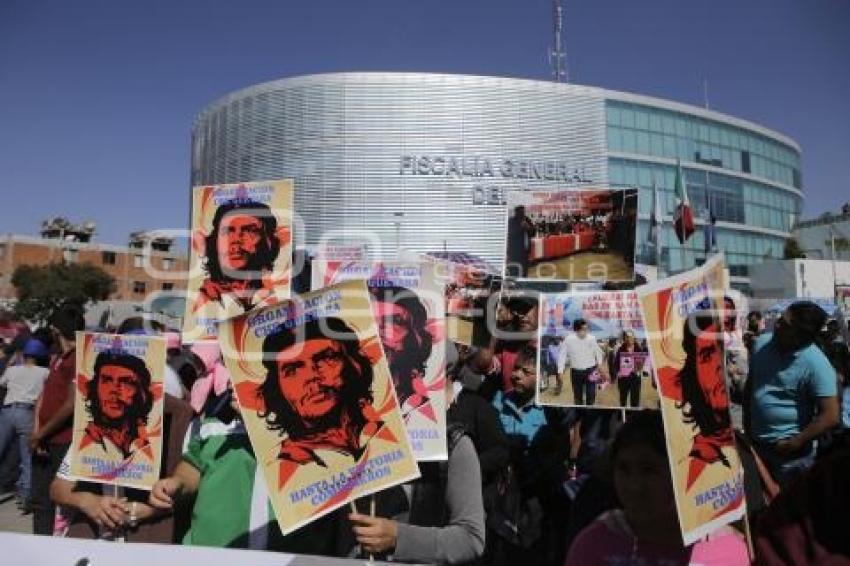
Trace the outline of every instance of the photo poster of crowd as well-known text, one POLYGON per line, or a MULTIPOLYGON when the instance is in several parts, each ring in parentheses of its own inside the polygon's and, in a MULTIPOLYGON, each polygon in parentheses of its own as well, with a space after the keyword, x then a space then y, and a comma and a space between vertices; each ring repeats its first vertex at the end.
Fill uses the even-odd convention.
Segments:
POLYGON ((725 375, 726 356, 720 316, 726 287, 723 256, 718 253, 698 268, 637 288, 656 382, 658 386, 675 497, 684 543, 688 546, 720 526, 742 518, 745 513, 743 470, 735 446, 725 375))
POLYGON ((365 279, 369 291, 374 317, 413 451, 417 461, 447 460, 448 456, 446 434, 446 403, 444 289, 436 277, 437 265, 421 262, 313 261, 311 289, 316 290, 332 284, 355 279, 365 279))
POLYGON ((651 375, 651 366, 637 294, 633 291, 583 291, 578 292, 542 294, 540 302, 541 322, 539 329, 539 360, 536 398, 539 405, 635 409, 649 408, 658 409, 659 397, 651 375))
POLYGON ((163 432, 163 379, 166 361, 166 346, 164 338, 141 335, 122 335, 88 332, 77 332, 78 353, 76 360, 76 388, 73 422, 73 437, 70 452, 70 476, 76 479, 118 486, 150 490, 160 475, 163 432))
POLYGON ((292 275, 293 185, 291 180, 268 181, 193 187, 192 195, 190 262, 182 340, 188 342, 215 338, 219 321, 259 307, 273 304, 290 297, 290 280, 292 275))
POLYGON ((634 281, 634 265, 638 194, 637 189, 568 189, 545 191, 512 190, 507 193, 506 221, 503 276, 522 279, 573 282, 584 281, 634 281))
POLYGON ((360 497, 418 478, 419 470, 410 445, 372 311, 369 292, 364 280, 342 282, 275 305, 259 308, 221 323, 219 339, 227 368, 230 373, 243 420, 269 491, 272 506, 284 535, 360 497))

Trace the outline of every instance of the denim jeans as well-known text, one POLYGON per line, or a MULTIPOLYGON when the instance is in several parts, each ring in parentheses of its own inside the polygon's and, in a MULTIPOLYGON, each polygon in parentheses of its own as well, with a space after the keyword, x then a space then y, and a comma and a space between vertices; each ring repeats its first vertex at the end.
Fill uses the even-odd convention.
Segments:
POLYGON ((31 456, 28 443, 33 427, 33 407, 20 404, 5 405, 0 412, 0 454, 3 454, 13 441, 17 438, 21 463, 18 484, 19 494, 23 501, 29 500, 31 489, 31 456))

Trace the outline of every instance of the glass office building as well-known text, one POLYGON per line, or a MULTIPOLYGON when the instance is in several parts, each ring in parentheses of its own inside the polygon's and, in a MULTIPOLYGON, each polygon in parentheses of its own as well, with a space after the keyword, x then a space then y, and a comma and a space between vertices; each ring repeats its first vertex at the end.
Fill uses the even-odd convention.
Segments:
POLYGON ((499 265, 505 224, 504 196, 510 190, 623 186, 640 187, 638 260, 654 264, 657 247, 647 242, 653 198, 653 186, 657 186, 663 224, 660 259, 663 272, 677 271, 700 263, 706 256, 701 225, 710 206, 716 218, 717 247, 725 251, 735 286, 747 287, 749 266, 769 257, 779 258, 803 203, 799 147, 792 139, 754 123, 698 107, 645 96, 578 85, 505 78, 414 73, 341 73, 288 78, 238 90, 209 105, 198 115, 192 130, 192 181, 194 185, 293 178, 296 186, 296 208, 304 227, 295 237, 297 247, 314 248, 325 237, 341 238, 341 231, 367 233, 376 240, 371 248, 373 255, 390 258, 400 249, 415 251, 471 251, 499 265), (682 164, 686 186, 699 226, 682 251, 672 231, 673 191, 677 159, 682 164))

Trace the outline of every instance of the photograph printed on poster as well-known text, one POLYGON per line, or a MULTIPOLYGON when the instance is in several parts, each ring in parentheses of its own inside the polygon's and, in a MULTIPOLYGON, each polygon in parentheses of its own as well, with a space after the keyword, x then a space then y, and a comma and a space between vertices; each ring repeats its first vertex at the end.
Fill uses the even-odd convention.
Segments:
POLYGON ((546 191, 510 191, 507 196, 507 224, 503 276, 512 278, 569 282, 588 281, 633 281, 635 276, 634 262, 637 221, 637 189, 569 189, 546 191))
POLYGON ((499 389, 509 391, 519 386, 524 388, 531 384, 531 398, 536 390, 538 356, 539 292, 524 290, 503 291, 492 297, 491 302, 496 310, 488 315, 488 323, 492 336, 488 347, 479 349, 478 358, 492 359, 491 373, 495 373, 500 381, 499 389))
POLYGON ((273 304, 289 297, 292 262, 293 186, 291 180, 270 181, 195 187, 192 192, 192 221, 190 267, 183 331, 185 341, 215 338, 217 322, 261 306, 273 304))
POLYGON ((476 256, 459 252, 445 252, 437 254, 421 254, 420 259, 435 266, 438 281, 444 287, 446 322, 446 338, 454 342, 467 346, 481 347, 489 345, 490 335, 486 326, 486 310, 489 298, 500 290, 500 277, 494 273, 493 268, 476 256))
POLYGON ((411 449, 372 312, 364 280, 344 282, 230 319, 220 325, 220 344, 241 411, 257 460, 260 464, 281 529, 286 534, 360 497, 414 479, 420 475, 411 449))
POLYGON ((537 401, 539 405, 637 409, 646 408, 658 408, 659 398, 652 379, 645 334, 636 293, 632 291, 584 291, 541 295, 540 359, 537 401))
POLYGON ((141 335, 122 335, 87 332, 77 334, 77 373, 70 475, 77 479, 149 490, 160 476, 163 427, 163 381, 166 359, 166 347, 164 338, 141 335))
POLYGON ((365 279, 369 290, 373 312, 413 450, 418 461, 447 460, 446 423, 443 288, 437 281, 434 265, 416 262, 330 262, 314 261, 312 267, 313 291, 335 283, 355 279, 365 279))
POLYGON ((724 335, 720 317, 725 293, 722 255, 716 255, 696 269, 640 287, 637 291, 642 310, 654 375, 659 392, 678 514, 685 544, 691 544, 719 526, 738 519, 745 513, 742 466, 735 447, 726 377, 724 335))

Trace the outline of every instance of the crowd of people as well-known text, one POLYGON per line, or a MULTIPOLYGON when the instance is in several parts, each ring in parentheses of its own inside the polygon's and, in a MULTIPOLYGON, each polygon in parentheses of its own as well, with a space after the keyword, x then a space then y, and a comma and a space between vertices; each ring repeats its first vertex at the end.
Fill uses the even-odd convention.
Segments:
MULTIPOLYGON (((463 564, 678 564, 813 563, 836 557, 850 561, 850 541, 842 536, 837 521, 850 496, 844 472, 850 468, 850 386, 850 359, 844 326, 810 301, 793 303, 768 331, 759 312, 739 318, 730 299, 722 323, 735 443, 744 465, 749 526, 755 554, 747 548, 744 524, 720 528, 691 546, 682 545, 662 422, 659 412, 544 407, 534 404, 537 382, 536 303, 518 297, 499 323, 511 329, 510 339, 492 341, 486 348, 446 342, 449 458, 444 462, 420 463, 421 479, 361 499, 285 536, 279 528, 219 350, 213 346, 181 344, 179 336, 140 318, 127 319, 116 332, 134 334, 164 333, 169 342, 165 385, 162 477, 149 492, 76 480, 68 469, 76 375, 76 332, 84 327, 83 315, 74 308, 59 309, 42 329, 19 324, 3 338, 0 385, 6 389, 0 420, 0 488, 15 490, 22 513, 32 513, 34 534, 270 550, 341 557, 372 557, 403 562, 463 564)), ((575 399, 594 404, 587 378, 596 370, 622 381, 619 395, 624 406, 641 404, 631 375, 620 375, 618 356, 645 349, 629 331, 610 344, 587 340, 586 321, 576 320, 571 344, 555 344, 576 364, 570 379, 575 399)), ((693 434, 707 434, 695 418, 693 434)))

